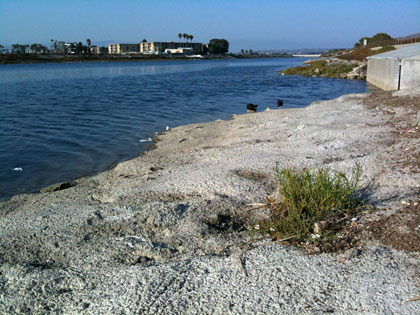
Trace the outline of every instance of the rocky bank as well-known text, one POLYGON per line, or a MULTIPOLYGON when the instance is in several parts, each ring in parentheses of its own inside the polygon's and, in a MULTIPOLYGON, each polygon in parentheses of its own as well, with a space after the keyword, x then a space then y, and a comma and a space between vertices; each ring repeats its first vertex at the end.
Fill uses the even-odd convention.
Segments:
POLYGON ((367 61, 350 60, 346 60, 333 57, 321 57, 320 59, 312 60, 308 60, 304 62, 304 66, 299 66, 279 71, 283 74, 290 75, 297 75, 315 77, 319 77, 338 78, 356 80, 366 80, 367 74, 367 61))
POLYGON ((0 204, 0 314, 108 314, 165 313, 186 314, 337 313, 414 314, 420 312, 420 301, 409 301, 420 295, 419 213, 420 147, 417 117, 420 101, 420 93, 408 92, 346 95, 334 100, 314 103, 304 109, 282 109, 236 116, 231 120, 181 126, 159 135, 156 148, 135 159, 118 164, 115 168, 94 176, 51 187, 38 194, 20 195, 0 204), (274 190, 273 167, 277 161, 283 166, 318 168, 325 165, 348 172, 357 161, 363 166, 367 201, 378 209, 351 223, 356 232, 350 251, 309 255, 301 250, 269 239, 251 242, 248 228, 269 215, 264 208, 254 209, 248 204, 263 201, 274 190))

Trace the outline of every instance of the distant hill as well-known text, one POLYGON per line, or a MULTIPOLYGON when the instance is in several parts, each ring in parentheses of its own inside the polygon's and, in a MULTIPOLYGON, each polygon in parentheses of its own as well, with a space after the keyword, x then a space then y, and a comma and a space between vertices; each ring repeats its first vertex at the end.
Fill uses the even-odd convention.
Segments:
POLYGON ((416 33, 414 34, 408 35, 404 37, 397 37, 397 39, 403 40, 407 40, 413 38, 420 38, 420 33, 416 33))
POLYGON ((255 51, 264 54, 268 53, 269 54, 277 53, 284 54, 320 54, 325 52, 329 50, 330 49, 324 48, 301 48, 297 49, 279 49, 271 50, 267 49, 263 50, 257 50, 255 51))
POLYGON ((294 49, 296 49, 303 46, 301 44, 293 41, 285 40, 236 40, 232 39, 234 40, 229 40, 230 45, 229 46, 229 52, 239 52, 243 49, 247 50, 252 49, 253 51, 270 50, 294 49))

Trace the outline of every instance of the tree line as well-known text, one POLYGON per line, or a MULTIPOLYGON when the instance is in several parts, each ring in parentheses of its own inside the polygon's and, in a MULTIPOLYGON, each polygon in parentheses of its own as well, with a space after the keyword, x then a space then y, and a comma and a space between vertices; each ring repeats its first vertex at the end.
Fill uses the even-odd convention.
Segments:
MULTIPOLYGON (((11 45, 11 50, 6 49, 3 45, 0 45, 0 53, 3 54, 5 53, 20 54, 74 54, 78 55, 85 54, 92 54, 92 48, 97 46, 91 46, 91 40, 88 38, 85 45, 81 42, 75 42, 65 43, 67 42, 51 39, 50 41, 51 43, 49 48, 44 45, 38 43, 28 44, 20 44, 16 43, 11 45)), ((102 53, 107 51, 107 47, 100 47, 100 50, 102 53)))
POLYGON ((192 43, 192 41, 194 37, 194 36, 189 34, 183 33, 184 34, 180 33, 179 32, 178 37, 181 41, 181 38, 184 38, 184 41, 186 41, 190 40, 192 43))

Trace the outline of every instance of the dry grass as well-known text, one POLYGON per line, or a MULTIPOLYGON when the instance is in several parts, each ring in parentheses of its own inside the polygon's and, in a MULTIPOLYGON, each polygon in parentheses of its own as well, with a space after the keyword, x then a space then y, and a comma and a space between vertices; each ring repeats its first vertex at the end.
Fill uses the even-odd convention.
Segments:
POLYGON ((385 46, 380 49, 376 50, 373 50, 367 47, 357 49, 353 49, 350 53, 337 56, 337 58, 352 61, 350 60, 366 61, 367 57, 382 53, 389 51, 395 50, 396 49, 392 46, 385 46))

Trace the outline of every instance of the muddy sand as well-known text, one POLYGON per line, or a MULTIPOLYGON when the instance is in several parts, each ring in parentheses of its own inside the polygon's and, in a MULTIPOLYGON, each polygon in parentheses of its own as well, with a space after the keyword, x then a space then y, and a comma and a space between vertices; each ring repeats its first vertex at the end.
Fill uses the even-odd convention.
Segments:
POLYGON ((37 194, 20 195, 0 204, 0 314, 97 314, 176 313, 180 314, 337 313, 420 314, 420 300, 409 301, 420 296, 420 152, 419 127, 420 93, 413 91, 393 93, 381 92, 343 96, 334 100, 314 103, 304 109, 282 109, 236 116, 231 120, 181 126, 159 135, 154 149, 135 159, 118 164, 115 168, 94 176, 52 186, 37 194), (248 204, 263 202, 274 190, 273 168, 276 162, 281 166, 318 168, 324 166, 348 172, 357 161, 363 168, 363 184, 367 187, 364 201, 375 206, 377 210, 362 215, 348 227, 356 232, 347 250, 313 255, 292 246, 267 239, 250 242, 249 228, 270 215, 264 208, 254 209, 248 204))

